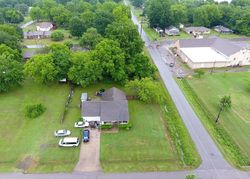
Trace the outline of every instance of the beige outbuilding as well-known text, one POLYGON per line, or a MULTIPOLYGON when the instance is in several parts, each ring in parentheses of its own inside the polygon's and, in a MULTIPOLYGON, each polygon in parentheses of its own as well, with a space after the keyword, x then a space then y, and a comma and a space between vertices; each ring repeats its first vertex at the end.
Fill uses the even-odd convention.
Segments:
POLYGON ((177 50, 176 51, 183 61, 187 63, 189 67, 193 69, 204 68, 215 68, 233 66, 239 66, 250 65, 250 45, 246 42, 237 42, 224 39, 216 38, 212 38, 208 39, 188 39, 178 40, 175 44, 177 50))

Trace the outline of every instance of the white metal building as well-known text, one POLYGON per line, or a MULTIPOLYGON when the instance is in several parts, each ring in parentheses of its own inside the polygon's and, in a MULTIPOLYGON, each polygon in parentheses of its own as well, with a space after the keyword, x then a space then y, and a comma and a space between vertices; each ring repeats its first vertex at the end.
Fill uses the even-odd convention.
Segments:
POLYGON ((193 69, 202 68, 214 68, 232 66, 237 66, 250 65, 250 45, 246 42, 236 42, 228 40, 217 38, 212 38, 210 39, 186 39, 177 41, 175 45, 177 49, 177 53, 181 58, 185 62, 189 65, 189 67, 193 69))

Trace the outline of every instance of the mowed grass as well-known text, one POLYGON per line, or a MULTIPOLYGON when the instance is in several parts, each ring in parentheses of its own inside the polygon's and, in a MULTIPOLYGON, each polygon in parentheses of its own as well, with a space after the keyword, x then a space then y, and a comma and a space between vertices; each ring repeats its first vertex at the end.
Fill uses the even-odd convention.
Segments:
MULTIPOLYGON (((219 100, 225 95, 230 95, 232 102, 232 108, 228 110, 223 112, 217 125, 220 127, 223 127, 233 140, 239 147, 242 153, 247 157, 248 162, 250 158, 250 97, 250 72, 243 72, 241 73, 219 73, 205 76, 201 78, 195 78, 187 82, 189 83, 204 105, 204 107, 214 116, 211 118, 215 118, 219 110, 219 100)), ((219 146, 222 147, 225 155, 230 161, 230 153, 224 151, 227 151, 226 146, 219 146)), ((201 117, 205 125, 208 123, 201 117)), ((207 130, 211 131, 212 129, 208 127, 207 130)), ((191 104, 194 102, 190 100, 191 104)), ((233 164, 236 161, 232 161, 233 164)), ((219 139, 214 138, 218 141, 219 139)))
POLYGON ((145 104, 135 100, 131 100, 133 101, 129 101, 129 106, 130 120, 133 124, 133 128, 129 131, 120 130, 119 133, 111 134, 102 133, 101 138, 101 163, 102 167, 105 172, 124 172, 147 171, 162 171, 177 170, 181 168, 180 161, 170 138, 166 129, 163 122, 164 118, 161 111, 159 105, 155 104, 145 104))
POLYGON ((28 157, 32 158, 31 162, 26 169, 26 172, 63 172, 72 171, 78 159, 79 153, 79 148, 59 148, 58 145, 59 138, 55 138, 52 133, 56 130, 65 128, 71 130, 72 134, 71 136, 80 136, 80 130, 73 127, 73 123, 80 117, 79 108, 74 108, 78 105, 79 100, 74 99, 62 125, 60 121, 66 99, 69 93, 69 89, 68 85, 62 84, 58 84, 47 86, 34 84, 32 81, 26 80, 23 86, 9 92, 0 94, 0 110, 1 108, 0 119, 0 169, 1 172, 19 171, 18 167, 21 163, 25 165, 25 158, 28 157), (41 102, 47 109, 43 115, 35 119, 29 119, 25 117, 24 110, 26 104, 36 104, 41 102))

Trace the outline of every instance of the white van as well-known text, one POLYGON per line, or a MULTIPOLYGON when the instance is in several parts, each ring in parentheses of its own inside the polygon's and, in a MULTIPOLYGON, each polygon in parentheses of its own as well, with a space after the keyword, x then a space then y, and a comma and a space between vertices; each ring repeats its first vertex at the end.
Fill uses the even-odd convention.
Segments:
POLYGON ((78 146, 80 142, 79 139, 80 138, 74 137, 66 137, 62 139, 59 141, 59 146, 64 147, 74 147, 78 146))

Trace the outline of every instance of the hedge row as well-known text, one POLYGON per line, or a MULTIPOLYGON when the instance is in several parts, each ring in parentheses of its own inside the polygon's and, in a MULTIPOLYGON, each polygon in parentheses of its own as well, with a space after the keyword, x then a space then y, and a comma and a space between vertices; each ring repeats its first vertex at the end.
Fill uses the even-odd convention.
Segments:
POLYGON ((186 95, 191 102, 199 116, 205 124, 210 131, 210 132, 215 140, 221 145, 224 153, 235 165, 235 166, 239 167, 246 166, 250 164, 249 158, 243 152, 240 148, 234 141, 225 129, 221 126, 215 123, 215 118, 214 114, 209 111, 206 107, 206 106, 198 96, 196 93, 187 81, 186 79, 182 79, 181 82, 182 87, 186 94, 186 95))
POLYGON ((130 130, 132 127, 132 125, 130 121, 129 120, 128 124, 119 124, 118 127, 120 129, 126 130, 130 130))

